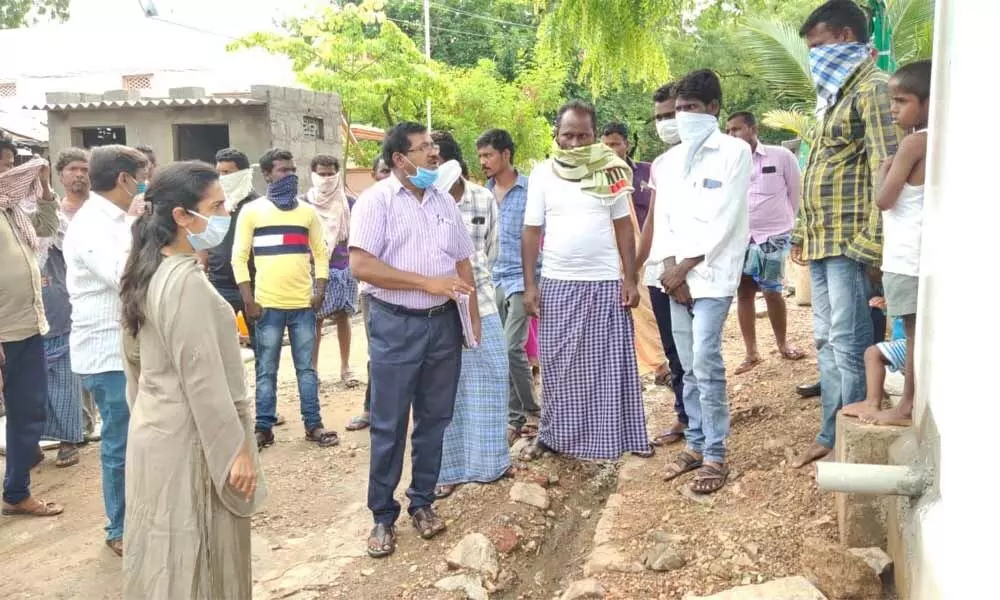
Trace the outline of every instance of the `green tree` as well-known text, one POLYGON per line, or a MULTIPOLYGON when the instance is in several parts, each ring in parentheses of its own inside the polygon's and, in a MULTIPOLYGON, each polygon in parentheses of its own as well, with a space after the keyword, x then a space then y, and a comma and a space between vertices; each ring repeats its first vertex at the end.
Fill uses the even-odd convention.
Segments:
POLYGON ((31 25, 40 20, 49 19, 64 21, 69 17, 69 0, 0 0, 0 29, 12 29, 31 25))
MULTIPOLYGON (((509 81, 515 80, 523 60, 529 56, 535 43, 538 21, 531 7, 531 0, 444 0, 430 3, 432 43, 432 56, 435 60, 452 66, 475 67, 481 59, 488 58, 495 62, 497 72, 509 81)), ((385 10, 387 18, 394 22, 422 49, 424 42, 423 0, 396 0, 387 4, 385 10)))

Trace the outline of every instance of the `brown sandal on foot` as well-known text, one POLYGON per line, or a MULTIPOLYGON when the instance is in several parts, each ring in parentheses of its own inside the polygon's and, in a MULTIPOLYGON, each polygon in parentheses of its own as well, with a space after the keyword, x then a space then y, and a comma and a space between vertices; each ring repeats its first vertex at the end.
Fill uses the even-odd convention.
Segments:
POLYGON ((679 453, 673 462, 668 465, 668 469, 664 476, 664 481, 670 481, 686 473, 702 467, 703 463, 702 459, 694 455, 689 451, 685 449, 679 453))
POLYGON ((107 540, 106 545, 119 557, 123 557, 123 540, 121 538, 113 540, 107 540))
POLYGON ((40 517, 49 517, 61 514, 65 510, 62 506, 56 503, 43 501, 32 497, 30 497, 17 504, 10 504, 4 501, 0 514, 7 516, 19 516, 17 515, 40 517))
POLYGON ((413 525, 422 539, 429 540, 446 530, 446 525, 429 505, 415 510, 411 516, 413 525))
POLYGON ((726 484, 729 474, 729 469, 724 465, 718 465, 710 463, 706 463, 700 468, 691 484, 690 488, 693 493, 704 495, 713 493, 721 489, 726 484))
POLYGON ((747 358, 743 361, 737 367, 734 371, 734 375, 740 375, 746 373, 750 371, 763 362, 763 360, 759 357, 755 358, 747 358))
POLYGON ((56 468, 63 468, 73 466, 79 463, 79 451, 77 447, 73 446, 60 446, 55 463, 56 468))

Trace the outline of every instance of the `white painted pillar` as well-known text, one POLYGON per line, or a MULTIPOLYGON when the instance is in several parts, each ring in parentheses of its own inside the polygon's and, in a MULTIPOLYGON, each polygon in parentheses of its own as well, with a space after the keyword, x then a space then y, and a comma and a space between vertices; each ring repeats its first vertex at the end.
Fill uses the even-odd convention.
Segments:
MULTIPOLYGON (((1000 157, 995 150, 992 127, 1000 85, 989 63, 998 55, 996 23, 1000 22, 1000 3, 993 0, 936 0, 933 83, 916 352, 917 391, 916 408, 917 425, 931 413, 939 435, 937 472, 939 499, 919 511, 919 544, 912 550, 913 600, 964 599, 995 597, 996 553, 989 550, 1000 536, 1000 504, 994 479, 1000 441, 1000 401, 996 388, 1000 371, 1000 276, 1000 157)), ((934 448, 933 430, 921 443, 934 448)))

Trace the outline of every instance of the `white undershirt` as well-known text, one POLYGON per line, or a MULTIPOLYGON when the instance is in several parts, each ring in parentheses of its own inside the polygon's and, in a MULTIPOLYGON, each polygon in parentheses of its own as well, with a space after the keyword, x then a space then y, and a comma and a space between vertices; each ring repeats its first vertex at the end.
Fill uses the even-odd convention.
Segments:
POLYGON ((540 275, 551 279, 577 281, 621 280, 621 265, 613 225, 614 220, 630 217, 627 194, 618 197, 612 206, 605 206, 596 198, 582 192, 579 183, 563 180, 553 172, 551 160, 546 160, 535 167, 529 178, 524 224, 528 226, 545 226, 543 253, 545 258, 540 275))

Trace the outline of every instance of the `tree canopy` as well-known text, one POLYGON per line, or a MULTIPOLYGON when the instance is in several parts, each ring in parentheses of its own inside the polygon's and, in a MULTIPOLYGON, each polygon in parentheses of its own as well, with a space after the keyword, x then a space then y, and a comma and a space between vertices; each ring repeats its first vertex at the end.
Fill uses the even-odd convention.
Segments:
POLYGON ((47 19, 63 21, 69 16, 69 0, 0 0, 0 29, 11 29, 33 24, 38 21, 47 19))

